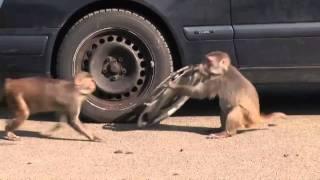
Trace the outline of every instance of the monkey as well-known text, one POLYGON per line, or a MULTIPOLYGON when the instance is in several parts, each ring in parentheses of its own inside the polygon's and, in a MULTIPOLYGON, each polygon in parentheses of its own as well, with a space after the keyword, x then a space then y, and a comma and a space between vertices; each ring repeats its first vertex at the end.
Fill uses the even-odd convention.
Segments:
POLYGON ((278 118, 286 118, 286 114, 279 112, 275 112, 268 115, 264 115, 260 113, 260 104, 258 94, 254 85, 237 70, 231 63, 230 57, 227 53, 220 51, 212 51, 205 55, 205 56, 201 63, 197 65, 197 70, 200 75, 202 80, 194 86, 181 85, 171 82, 168 83, 168 87, 172 89, 176 94, 181 95, 189 96, 190 98, 201 99, 207 98, 212 99, 218 96, 219 98, 220 114, 221 127, 222 131, 217 133, 213 133, 209 135, 209 138, 223 138, 230 137, 236 134, 239 128, 250 128, 269 119, 278 118))
POLYGON ((72 128, 92 141, 100 141, 101 139, 85 129, 79 119, 80 110, 82 104, 89 94, 93 93, 96 89, 96 84, 91 75, 86 72, 77 73, 72 81, 42 77, 29 77, 13 79, 6 78, 4 84, 4 96, 9 110, 13 113, 14 117, 13 119, 9 119, 5 127, 5 135, 4 139, 13 141, 21 139, 13 131, 17 129, 24 121, 28 119, 29 115, 44 112, 56 112, 59 116, 59 123, 49 131, 52 133, 61 127, 61 122, 66 121, 72 128))

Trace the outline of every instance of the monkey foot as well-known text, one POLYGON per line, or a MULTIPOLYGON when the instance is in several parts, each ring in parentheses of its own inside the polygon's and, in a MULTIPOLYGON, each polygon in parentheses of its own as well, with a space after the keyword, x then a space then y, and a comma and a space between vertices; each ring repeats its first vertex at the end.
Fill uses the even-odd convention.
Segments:
POLYGON ((100 138, 96 136, 92 137, 94 138, 90 138, 91 141, 96 142, 100 142, 104 141, 100 138))
POLYGON ((63 127, 62 124, 59 123, 57 124, 51 128, 52 129, 39 133, 43 136, 48 137, 52 137, 54 132, 55 132, 61 128, 63 127))
POLYGON ((224 132, 210 134, 210 135, 205 138, 209 139, 217 139, 231 137, 231 135, 224 131, 224 132))
POLYGON ((14 135, 10 134, 12 135, 5 135, 4 138, 5 140, 14 141, 19 141, 22 139, 18 136, 14 135))
POLYGON ((148 123, 144 121, 138 121, 138 127, 141 128, 142 128, 148 125, 148 123))
POLYGON ((52 137, 53 135, 53 133, 48 131, 44 131, 46 132, 40 132, 40 135, 46 137, 52 137))

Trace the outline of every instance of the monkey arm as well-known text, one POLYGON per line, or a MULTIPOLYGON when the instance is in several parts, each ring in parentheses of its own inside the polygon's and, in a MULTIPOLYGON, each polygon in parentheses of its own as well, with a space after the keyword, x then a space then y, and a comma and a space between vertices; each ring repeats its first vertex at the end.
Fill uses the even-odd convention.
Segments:
POLYGON ((184 85, 170 84, 169 86, 177 95, 184 96, 188 96, 192 98, 199 99, 203 99, 208 97, 207 93, 207 89, 205 88, 203 83, 198 83, 197 85, 193 86, 184 85))

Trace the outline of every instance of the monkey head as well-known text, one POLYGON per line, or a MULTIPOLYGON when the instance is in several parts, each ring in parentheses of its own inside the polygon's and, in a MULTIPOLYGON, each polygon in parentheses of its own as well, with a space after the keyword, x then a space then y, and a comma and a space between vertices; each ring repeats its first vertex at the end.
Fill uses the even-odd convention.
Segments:
POLYGON ((223 75, 228 69, 230 65, 231 64, 229 55, 227 53, 219 51, 213 51, 205 55, 205 57, 202 63, 200 64, 199 65, 199 69, 200 73, 206 76, 219 75, 223 75))
POLYGON ((74 79, 74 83, 77 88, 81 94, 87 95, 93 93, 96 89, 96 84, 94 80, 91 75, 87 72, 81 72, 77 74, 76 75, 74 79))

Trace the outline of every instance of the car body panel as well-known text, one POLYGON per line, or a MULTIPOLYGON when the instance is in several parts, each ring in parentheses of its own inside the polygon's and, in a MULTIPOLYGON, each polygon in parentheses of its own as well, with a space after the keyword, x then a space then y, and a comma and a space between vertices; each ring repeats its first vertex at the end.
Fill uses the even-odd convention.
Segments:
MULTIPOLYGON (((186 1, 182 0, 130 0, 126 1, 106 0, 57 0, 53 1, 41 0, 0 0, 0 71, 8 76, 51 75, 56 49, 59 45, 58 36, 63 38, 63 28, 67 27, 71 21, 81 12, 86 12, 98 7, 102 9, 114 7, 118 8, 129 3, 125 8, 147 16, 149 11, 155 15, 162 20, 171 34, 179 54, 181 65, 200 63, 202 55, 212 50, 220 50, 228 52, 232 58, 232 63, 236 66, 251 80, 255 83, 320 82, 318 70, 320 54, 316 47, 320 42, 320 23, 320 2, 316 0, 258 0, 190 0, 186 1), (135 9, 136 5, 143 8, 135 9)), ((150 17, 145 17, 151 21, 161 30, 161 25, 150 17)))
MULTIPOLYGON (((21 0, 5 0, 0 10, 0 36, 23 36, 36 35, 48 37, 48 42, 45 46, 45 54, 39 56, 21 55, 17 56, 17 53, 7 54, 0 54, 1 64, 5 65, 0 70, 5 71, 12 76, 24 76, 28 74, 50 74, 53 49, 57 35, 61 29, 74 14, 93 3, 98 2, 94 0, 70 0, 66 1, 62 0, 53 1, 37 0, 31 0, 27 1, 21 0)), ((192 0, 187 1, 171 0, 164 0, 160 2, 155 0, 145 0, 139 1, 137 0, 132 2, 138 3, 156 13, 166 24, 172 33, 178 47, 181 58, 182 65, 199 62, 203 54, 213 49, 219 49, 224 50, 230 53, 232 57, 235 57, 232 38, 206 41, 190 41, 186 39, 183 29, 186 26, 223 25, 227 25, 231 27, 230 12, 230 1, 220 0, 206 0, 202 1, 192 0), (200 13, 189 13, 193 11, 197 11, 200 13)), ((106 3, 115 1, 105 0, 106 3)), ((237 60, 233 58, 235 65, 237 60)))
POLYGON ((320 63, 320 51, 317 50, 320 43, 320 33, 319 29, 320 11, 320 2, 317 0, 307 0, 303 1, 295 0, 232 0, 232 19, 235 35, 234 44, 237 51, 237 56, 240 68, 249 79, 256 83, 272 83, 305 82, 319 82, 320 74, 317 70, 320 63))
POLYGON ((320 1, 316 0, 262 0, 232 0, 232 20, 234 24, 260 24, 283 23, 311 22, 316 22, 320 20, 320 13, 319 9, 320 5, 320 1))

